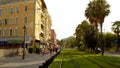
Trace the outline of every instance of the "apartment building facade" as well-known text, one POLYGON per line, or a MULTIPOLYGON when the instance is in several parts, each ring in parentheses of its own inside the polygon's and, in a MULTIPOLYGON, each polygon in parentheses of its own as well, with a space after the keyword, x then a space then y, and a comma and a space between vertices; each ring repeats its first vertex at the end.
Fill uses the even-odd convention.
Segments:
MULTIPOLYGON (((50 29, 52 25, 51 26, 51 22, 47 21, 48 20, 50 19, 49 14, 47 10, 46 4, 45 4, 44 0, 0 0, 0 49, 2 49, 2 51, 7 49, 7 50, 13 48, 22 48, 22 47, 24 40, 24 29, 25 31, 25 41, 26 45, 30 47, 34 47, 37 43, 39 43, 43 42, 44 39, 46 41, 45 37, 48 37, 46 36, 48 35, 44 34, 48 32, 45 32, 47 27, 45 27, 49 25, 48 29, 50 29), (46 15, 47 14, 49 15, 46 15)), ((9 54, 7 53, 2 53, 5 54, 9 54)))

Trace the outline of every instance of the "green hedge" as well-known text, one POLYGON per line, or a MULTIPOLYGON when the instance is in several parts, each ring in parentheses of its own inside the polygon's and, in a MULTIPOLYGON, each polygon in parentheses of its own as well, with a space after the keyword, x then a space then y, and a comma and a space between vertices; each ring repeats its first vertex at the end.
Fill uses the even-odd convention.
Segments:
POLYGON ((38 48, 29 48, 29 53, 31 53, 36 52, 34 53, 39 54, 40 53, 40 49, 38 48))
POLYGON ((38 48, 37 47, 35 52, 38 54, 40 53, 40 49, 38 48))
POLYGON ((29 53, 33 53, 33 48, 29 48, 29 53))

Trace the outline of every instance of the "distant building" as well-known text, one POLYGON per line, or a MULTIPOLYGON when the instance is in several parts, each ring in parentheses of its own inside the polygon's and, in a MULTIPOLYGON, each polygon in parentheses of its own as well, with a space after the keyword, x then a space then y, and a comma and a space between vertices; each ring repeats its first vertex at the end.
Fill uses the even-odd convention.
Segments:
POLYGON ((52 45, 53 45, 57 44, 56 33, 54 29, 51 29, 51 41, 52 45))
POLYGON ((8 55, 11 51, 12 48, 15 48, 13 49, 19 50, 20 47, 21 49, 24 41, 23 38, 24 40, 24 30, 23 28, 25 25, 26 29, 26 40, 25 42, 27 46, 25 47, 33 47, 40 44, 41 43, 45 41, 49 41, 48 40, 50 36, 49 33, 52 25, 51 22, 52 22, 49 14, 47 10, 46 4, 45 4, 44 0, 0 0, 0 48, 1 56, 6 55, 8 55), (2 53, 3 51, 5 53, 2 53))

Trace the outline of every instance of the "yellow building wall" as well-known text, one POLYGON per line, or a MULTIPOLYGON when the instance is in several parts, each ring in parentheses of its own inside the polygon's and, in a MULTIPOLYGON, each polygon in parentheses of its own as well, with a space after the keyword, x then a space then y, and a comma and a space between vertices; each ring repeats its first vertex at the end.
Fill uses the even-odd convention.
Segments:
MULTIPOLYGON (((5 4, 0 5, 0 9, 2 9, 2 15, 0 15, 0 19, 2 19, 2 25, 0 25, 0 29, 2 30, 2 37, 4 37, 4 28, 7 29, 7 37, 10 37, 9 33, 11 32, 8 30, 12 29, 12 37, 22 37, 23 39, 24 33, 24 28, 23 30, 24 24, 24 17, 27 17, 27 23, 25 24, 26 26, 26 34, 27 36, 31 36, 34 43, 33 42, 33 46, 35 44, 35 40, 40 40, 40 33, 42 32, 44 34, 46 24, 45 26, 45 23, 45 18, 48 18, 44 16, 43 9, 44 8, 46 7, 42 5, 44 4, 41 4, 44 2, 41 0, 22 0, 17 3, 16 2, 5 4), (4 23, 4 19, 6 18, 8 19, 8 23, 6 26, 4 23), (16 27, 18 30, 18 36, 15 36, 15 31, 16 27), (19 13, 16 13, 16 7, 19 7, 19 13), (10 8, 11 8, 15 9, 13 10, 13 14, 10 13, 10 8), (28 6, 27 10, 28 9, 26 13, 25 11, 25 6, 28 6), (6 15, 5 13, 5 10, 7 7, 8 11, 6 15), (10 20, 12 17, 12 24, 10 24, 10 20), (18 18, 18 23, 16 23, 16 18, 18 18), (42 30, 41 28, 41 24, 43 25, 42 30), (41 18, 43 17, 43 19, 41 18), (44 20, 43 22, 42 20, 43 20, 44 20)), ((0 57, 2 55, 6 55, 10 53, 8 52, 11 52, 11 48, 8 49, 0 50, 0 55, 1 53, 0 57)), ((43 41, 44 38, 45 37, 41 37, 43 41)), ((17 0, 13 0, 15 1, 17 0)))
MULTIPOLYGON (((24 24, 26 25, 26 34, 27 36, 31 36, 35 42, 35 38, 36 40, 40 40, 40 35, 42 31, 44 35, 43 39, 44 37, 47 38, 49 37, 46 35, 45 35, 45 31, 47 31, 49 31, 45 29, 49 23, 47 24, 44 23, 47 22, 45 18, 49 18, 47 17, 45 17, 47 13, 46 12, 44 13, 45 10, 47 10, 47 8, 43 6, 42 2, 40 1, 42 0, 35 0, 37 1, 31 0, 23 0, 25 1, 21 1, 18 3, 14 2, 12 3, 1 5, 0 6, 1 10, 2 8, 2 15, 0 15, 0 19, 2 19, 2 23, 3 23, 3 19, 7 18, 8 20, 8 24, 6 25, 2 24, 1 26, 0 24, 0 28, 2 28, 2 36, 3 38, 4 28, 8 29, 7 30, 7 37, 9 37, 9 35, 10 31, 8 30, 12 29, 12 37, 16 36, 15 35, 15 30, 17 27, 18 31, 18 35, 19 37, 23 37, 24 33, 24 28, 23 30, 24 24), (13 8, 14 9, 13 14, 10 13, 10 8, 13 8), (27 23, 25 24, 24 21, 24 17, 27 17, 27 23), (16 13, 16 7, 19 7, 19 13, 16 13), (5 14, 5 9, 7 8, 8 10, 8 14, 5 14), (25 11, 25 6, 28 6, 27 10, 28 9, 26 13, 25 11), (12 24, 10 24, 10 20, 11 18, 13 19, 12 22, 12 24), (16 23, 16 18, 18 18, 18 23, 16 23), (42 30, 41 28, 41 24, 43 25, 42 30), (42 16, 44 18, 42 19, 42 16), (44 20, 45 21, 41 21, 43 20, 44 20)), ((49 32, 46 32, 47 33, 49 32)))
POLYGON ((34 32, 34 21, 35 23, 34 18, 35 14, 34 9, 34 1, 29 2, 25 1, 27 2, 16 3, 8 5, 1 5, 0 7, 2 10, 2 15, 0 15, 0 19, 2 19, 2 25, 0 25, 0 28, 2 28, 2 37, 3 35, 3 31, 5 27, 7 30, 7 36, 9 36, 9 29, 12 28, 13 32, 12 31, 12 36, 14 36, 14 29, 17 28, 18 28, 18 36, 23 36, 24 31, 23 33, 24 21, 24 17, 26 16, 27 17, 27 21, 26 25, 27 35, 33 36, 34 34, 33 30, 34 32), (9 19, 8 20, 8 24, 6 25, 3 24, 5 18, 9 19), (14 10, 13 14, 10 14, 10 10, 11 6, 14 10), (28 9, 26 13, 24 9, 25 5, 29 6, 28 7, 28 9), (19 7, 19 13, 16 13, 16 7, 19 7), (8 8, 8 14, 5 14, 5 8, 8 8), (10 23, 10 18, 14 19, 11 21, 13 21, 11 25, 10 23), (18 22, 16 25, 16 17, 18 17, 18 22))
POLYGON ((41 27, 42 22, 41 19, 42 21, 41 17, 42 11, 41 5, 42 5, 40 1, 41 0, 37 0, 39 1, 36 1, 35 8, 36 9, 35 12, 35 39, 40 40, 40 34, 42 30, 41 27))

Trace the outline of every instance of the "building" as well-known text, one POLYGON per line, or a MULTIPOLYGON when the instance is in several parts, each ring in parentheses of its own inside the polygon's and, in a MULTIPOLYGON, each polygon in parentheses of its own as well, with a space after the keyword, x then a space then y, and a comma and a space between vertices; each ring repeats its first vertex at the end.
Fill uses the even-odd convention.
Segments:
POLYGON ((47 14, 46 18, 47 16, 46 20, 45 25, 46 23, 45 32, 45 39, 47 43, 51 38, 50 36, 51 32, 52 21, 50 15, 47 13, 49 12, 45 13, 47 14))
POLYGON ((23 47, 22 46, 24 41, 24 32, 25 34, 25 39, 26 47, 34 47, 45 41, 47 41, 47 39, 46 39, 48 35, 47 36, 47 31, 50 32, 46 29, 50 29, 52 25, 51 22, 49 22, 51 18, 50 17, 49 13, 48 13, 46 5, 44 1, 45 0, 0 0, 0 52, 2 53, 1 56, 3 55, 7 55, 11 53, 10 52, 14 51, 10 49, 18 50, 23 47), (24 31, 25 29, 25 33, 24 31))
POLYGON ((56 33, 54 29, 51 29, 51 41, 53 44, 56 43, 56 33))
POLYGON ((51 29, 51 42, 54 47, 57 43, 56 34, 56 33, 54 29, 51 29))

